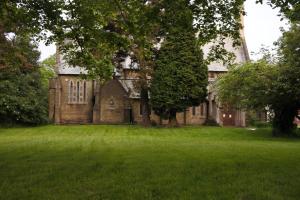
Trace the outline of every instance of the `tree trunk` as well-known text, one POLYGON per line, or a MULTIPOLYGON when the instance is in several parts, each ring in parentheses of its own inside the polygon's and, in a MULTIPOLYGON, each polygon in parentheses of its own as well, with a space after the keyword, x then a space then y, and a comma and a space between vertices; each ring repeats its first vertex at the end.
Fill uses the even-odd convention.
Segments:
POLYGON ((296 126, 294 123, 295 116, 297 115, 297 109, 291 106, 286 106, 275 110, 275 115, 273 121, 273 136, 280 136, 289 135, 293 135, 295 130, 296 126))
POLYGON ((170 111, 169 117, 169 121, 168 126, 171 127, 178 127, 178 124, 176 116, 176 110, 172 109, 170 111))
POLYGON ((150 116, 150 108, 149 104, 148 89, 146 88, 141 88, 141 93, 140 97, 141 97, 140 99, 142 107, 142 125, 146 127, 150 126, 151 125, 150 116))

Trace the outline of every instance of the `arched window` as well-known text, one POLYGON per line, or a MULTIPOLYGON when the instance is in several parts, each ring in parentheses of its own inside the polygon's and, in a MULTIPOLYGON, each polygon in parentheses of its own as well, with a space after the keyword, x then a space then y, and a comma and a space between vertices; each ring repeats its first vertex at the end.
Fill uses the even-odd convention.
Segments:
POLYGON ((83 88, 83 101, 86 102, 87 100, 87 94, 86 91, 87 93, 86 89, 87 91, 86 86, 86 81, 84 81, 83 88))
POLYGON ((77 93, 76 102, 79 102, 80 90, 80 84, 78 80, 77 83, 77 93))
POLYGON ((72 103, 73 95, 73 81, 70 81, 69 84, 69 90, 68 99, 69 103, 72 103))
POLYGON ((74 81, 70 80, 69 82, 68 89, 68 103, 73 104, 82 104, 87 102, 87 85, 86 81, 82 81, 78 80, 79 81, 74 81))
POLYGON ((201 110, 201 116, 204 116, 204 104, 201 104, 201 108, 200 106, 201 110))

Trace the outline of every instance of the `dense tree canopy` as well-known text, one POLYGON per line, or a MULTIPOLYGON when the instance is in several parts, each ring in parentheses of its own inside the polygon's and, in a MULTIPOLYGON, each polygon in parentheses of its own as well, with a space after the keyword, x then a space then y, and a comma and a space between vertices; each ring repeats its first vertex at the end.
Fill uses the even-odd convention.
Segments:
POLYGON ((270 96, 272 85, 274 81, 278 75, 278 67, 270 65, 266 60, 263 59, 255 62, 250 62, 240 65, 232 66, 228 73, 223 75, 218 81, 217 86, 218 92, 218 96, 224 103, 228 103, 234 105, 238 108, 257 109, 263 109, 267 106, 272 102, 272 98, 270 96))
POLYGON ((40 71, 42 82, 44 87, 47 88, 48 88, 49 84, 49 79, 54 77, 55 76, 55 72, 56 58, 55 54, 53 55, 52 55, 47 58, 40 63, 39 71, 40 71))
POLYGON ((300 29, 298 24, 292 24, 291 28, 283 34, 282 38, 278 41, 279 47, 278 58, 276 63, 271 63, 264 59, 260 61, 245 64, 232 69, 218 81, 218 86, 220 99, 237 106, 241 108, 254 109, 261 109, 266 107, 270 108, 274 115, 273 120, 274 135, 289 134, 293 133, 295 126, 293 122, 300 107, 300 29))
MULTIPOLYGON (((245 64, 241 66, 233 68, 219 80, 218 85, 219 96, 222 101, 226 101, 241 108, 252 109, 256 109, 269 107, 273 113, 273 134, 278 135, 294 133, 295 124, 293 124, 294 118, 297 117, 297 113, 300 108, 300 33, 300 1, 296 0, 270 0, 266 1, 260 0, 256 2, 266 2, 272 6, 280 8, 282 15, 291 21, 291 28, 283 33, 283 35, 277 43, 278 49, 277 59, 271 61, 267 59, 263 59, 259 61, 245 64)), ((269 56, 264 58, 271 58, 269 56)))
MULTIPOLYGON (((28 49, 29 41, 46 37, 48 31, 52 32, 47 42, 55 41, 60 46, 60 50, 66 55, 66 60, 71 64, 86 68, 93 77, 103 82, 112 76, 114 67, 119 65, 123 58, 128 55, 140 66, 140 79, 138 86, 141 90, 142 101, 146 109, 143 115, 145 122, 149 121, 148 91, 149 87, 148 79, 153 70, 156 51, 154 47, 158 40, 167 37, 170 18, 165 10, 175 2, 171 0, 148 0, 144 1, 130 0, 106 0, 102 1, 82 0, 52 0, 48 1, 40 0, 2 0, 0 4, 0 69, 5 71, 22 72, 35 71, 36 61, 35 52, 28 49), (19 46, 21 42, 10 38, 23 38, 27 45, 19 46)), ((199 35, 198 42, 200 46, 217 39, 217 44, 212 50, 216 58, 221 58, 219 54, 224 44, 223 40, 228 36, 238 43, 240 25, 240 17, 244 0, 212 1, 200 0, 186 1, 194 17, 194 27, 199 35)), ((267 0, 272 6, 280 7, 283 14, 297 24, 299 17, 299 0, 267 0)), ((295 62, 296 60, 291 59, 283 62, 295 62)), ((292 37, 287 36, 291 42, 292 37)))
MULTIPOLYGON (((166 37, 167 32, 168 22, 164 19, 170 19, 165 12, 168 6, 173 4, 175 1, 167 0, 151 0, 145 1, 127 0, 99 1, 77 0, 70 0, 63 6, 64 14, 59 21, 59 26, 54 27, 54 38, 59 43, 61 50, 65 55, 70 64, 77 65, 88 69, 90 74, 103 82, 112 77, 112 68, 119 65, 123 58, 128 55, 140 66, 138 86, 141 92, 141 98, 144 109, 143 119, 145 123, 149 123, 149 110, 148 99, 149 81, 147 80, 152 73, 154 65, 153 60, 155 53, 154 45, 158 42, 157 39, 166 37)), ((194 25, 196 30, 199 35, 199 45, 203 45, 214 40, 218 40, 216 47, 211 51, 220 57, 219 52, 223 45, 224 38, 231 37, 237 42, 239 37, 240 22, 243 0, 216 1, 210 1, 198 0, 192 1, 184 0, 192 12, 194 19, 194 25)), ((176 11, 177 15, 181 11, 176 11)))
POLYGON ((207 95, 207 76, 208 72, 203 57, 203 53, 197 42, 196 36, 196 32, 193 26, 193 18, 192 13, 185 1, 172 2, 165 11, 169 18, 165 20, 168 21, 168 26, 165 27, 168 33, 163 41, 156 60, 150 89, 151 93, 151 104, 154 111, 162 117, 169 118, 169 126, 177 125, 176 113, 185 111, 187 107, 199 105, 203 101, 207 95), (181 12, 175 16, 171 14, 180 9, 181 12))
POLYGON ((0 2, 0 91, 0 123, 7 123, 38 124, 47 122, 47 89, 46 85, 42 83, 38 60, 40 55, 37 49, 37 43, 33 41, 43 36, 41 33, 45 27, 49 27, 54 20, 48 20, 56 18, 56 10, 52 6, 54 2, 44 1, 35 1, 31 0, 13 1, 4 0, 0 2))
POLYGON ((46 123, 48 118, 47 111, 47 89, 49 88, 43 86, 40 73, 38 69, 38 63, 39 53, 37 50, 37 46, 31 43, 28 37, 17 36, 6 42, 6 46, 10 48, 10 54, 14 53, 14 55, 6 55, 1 59, 5 59, 5 67, 0 68, 0 123, 9 123, 16 124, 14 123, 29 124, 37 124, 46 123), (17 55, 17 57, 13 56, 17 55))

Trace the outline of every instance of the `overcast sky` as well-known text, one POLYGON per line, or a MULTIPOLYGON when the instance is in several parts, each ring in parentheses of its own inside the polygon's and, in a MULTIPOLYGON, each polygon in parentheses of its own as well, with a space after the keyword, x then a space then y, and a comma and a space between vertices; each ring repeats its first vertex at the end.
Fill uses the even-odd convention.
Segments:
MULTIPOLYGON (((255 4, 255 0, 247 0, 245 4, 245 9, 247 13, 247 16, 245 16, 245 35, 248 48, 249 52, 258 52, 262 45, 269 46, 271 47, 276 40, 281 36, 280 27, 288 27, 284 22, 280 21, 280 17, 278 17, 278 10, 273 10, 267 5, 255 4)), ((55 50, 55 45, 46 46, 41 43, 39 47, 41 54, 41 60, 46 58, 55 53, 56 49, 55 50)), ((255 59, 255 56, 251 55, 249 56, 253 59, 255 59)))

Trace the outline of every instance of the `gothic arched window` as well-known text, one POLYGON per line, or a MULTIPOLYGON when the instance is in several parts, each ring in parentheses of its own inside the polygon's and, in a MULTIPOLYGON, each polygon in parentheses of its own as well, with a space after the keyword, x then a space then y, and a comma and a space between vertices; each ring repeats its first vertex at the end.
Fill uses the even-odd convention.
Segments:
POLYGON ((75 92, 77 92, 76 99, 77 104, 78 103, 80 99, 79 100, 80 94, 80 83, 81 82, 77 81, 77 88, 76 86, 77 91, 75 92))
POLYGON ((72 80, 69 81, 68 96, 68 102, 71 104, 83 104, 87 102, 87 85, 86 81, 77 81, 73 82, 72 80))
POLYGON ((204 104, 201 104, 201 108, 200 106, 201 110, 201 116, 204 116, 204 104))
POLYGON ((70 103, 72 103, 73 93, 73 81, 70 81, 69 84, 69 88, 68 101, 70 103))
POLYGON ((86 102, 87 100, 87 92, 86 94, 87 90, 86 85, 86 81, 84 81, 83 88, 83 101, 86 102))

